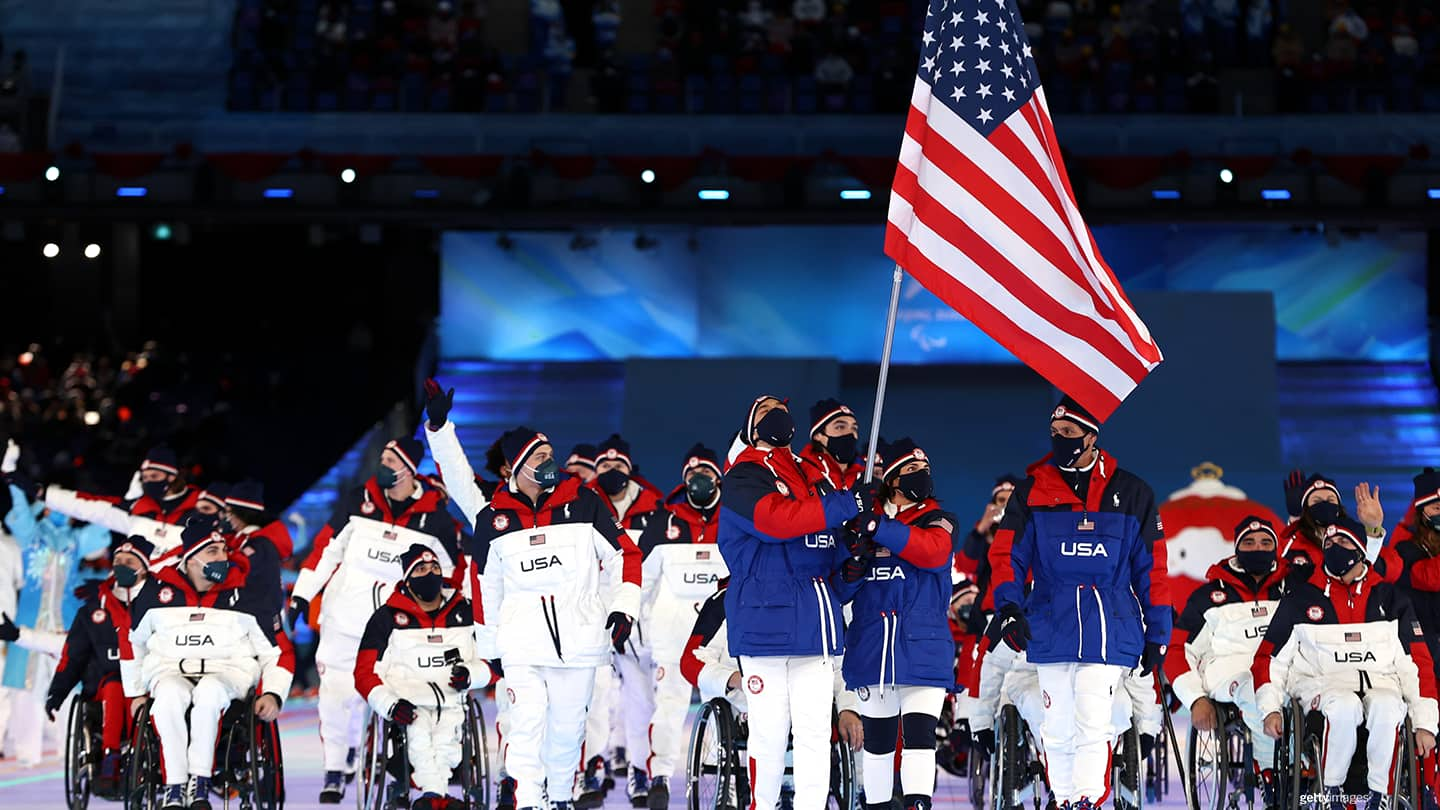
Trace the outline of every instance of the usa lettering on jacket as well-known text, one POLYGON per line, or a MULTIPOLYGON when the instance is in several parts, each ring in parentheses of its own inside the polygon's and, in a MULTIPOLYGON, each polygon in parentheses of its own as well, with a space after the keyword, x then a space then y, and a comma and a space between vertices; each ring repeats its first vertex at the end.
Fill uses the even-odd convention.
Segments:
POLYGON ((1104 545, 1098 542, 1070 541, 1060 543, 1060 552, 1063 556, 1078 557, 1108 557, 1109 555, 1104 545))
POLYGON ((529 572, 546 569, 552 566, 558 567, 563 565, 561 558, 557 555, 552 554, 547 557, 542 556, 520 561, 520 570, 523 572, 529 572))
POLYGON ((906 579, 906 575, 902 567, 898 566, 873 566, 865 578, 868 581, 884 581, 906 579))

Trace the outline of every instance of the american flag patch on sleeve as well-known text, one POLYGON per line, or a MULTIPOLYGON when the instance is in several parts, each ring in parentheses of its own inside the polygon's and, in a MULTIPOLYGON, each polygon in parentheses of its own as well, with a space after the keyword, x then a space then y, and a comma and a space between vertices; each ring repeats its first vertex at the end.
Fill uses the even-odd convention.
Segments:
POLYGON ((546 536, 542 533, 537 535, 532 535, 529 539, 529 545, 534 546, 542 545, 546 543, 546 536))

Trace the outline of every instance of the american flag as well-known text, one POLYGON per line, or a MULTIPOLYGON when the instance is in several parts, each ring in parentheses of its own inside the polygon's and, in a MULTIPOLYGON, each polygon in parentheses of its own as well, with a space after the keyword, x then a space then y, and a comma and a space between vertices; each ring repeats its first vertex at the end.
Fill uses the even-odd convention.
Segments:
POLYGON ((931 0, 925 23, 919 67, 889 207, 885 253, 941 299, 1103 420, 1163 358, 1145 325, 1135 313, 1082 218, 1069 183, 1023 24, 1012 0, 931 0))

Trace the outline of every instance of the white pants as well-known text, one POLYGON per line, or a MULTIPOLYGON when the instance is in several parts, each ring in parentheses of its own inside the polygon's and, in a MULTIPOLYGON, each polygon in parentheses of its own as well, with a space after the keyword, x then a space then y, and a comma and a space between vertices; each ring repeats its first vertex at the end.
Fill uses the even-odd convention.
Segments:
POLYGON ((221 718, 233 701, 250 693, 255 685, 247 678, 242 679, 232 675, 210 674, 193 680, 178 673, 158 677, 151 690, 150 719, 159 737, 163 781, 168 785, 185 783, 190 776, 211 778, 221 718), (189 723, 187 728, 186 709, 189 709, 189 723))
POLYGON ((508 776, 505 766, 505 751, 509 741, 510 727, 509 723, 511 703, 505 677, 496 681, 494 694, 496 714, 495 718, 496 746, 500 754, 500 779, 508 776))
POLYGON ((1251 674, 1247 669, 1220 683, 1209 694, 1211 700, 1232 703, 1241 710, 1243 720, 1250 733, 1254 760, 1261 769, 1273 769, 1275 741, 1264 732, 1263 717, 1257 707, 1251 674))
MULTIPOLYGON (((886 739, 872 739, 867 732, 863 758, 863 782, 865 795, 881 800, 867 803, 882 804, 893 795, 895 734, 890 729, 901 730, 905 716, 922 715, 938 719, 945 697, 945 689, 938 687, 916 686, 887 687, 871 686, 860 691, 859 713, 868 720, 888 719, 886 739)), ((902 793, 907 796, 916 795, 933 796, 935 784, 935 735, 932 727, 926 740, 906 740, 901 753, 900 774, 902 793)), ((874 725, 867 721, 867 731, 874 725)))
POLYGON ((447 794, 451 774, 462 758, 462 725, 467 715, 463 704, 440 709, 428 708, 417 708, 414 722, 406 728, 406 739, 409 759, 412 767, 412 782, 422 793, 447 794))
POLYGON ((596 756, 604 756, 612 734, 611 715, 616 699, 619 685, 612 665, 606 664, 595 669, 594 683, 589 712, 587 714, 584 756, 587 760, 596 756))
POLYGON ((1061 664, 1038 664, 1036 668, 1044 707, 1041 728, 1049 783, 1058 805, 1088 797, 1099 808, 1109 796, 1110 758, 1115 731, 1114 724, 1117 687, 1125 669, 1117 665, 1065 663, 1061 664))
POLYGON ((679 661, 656 661, 654 672, 654 710, 650 723, 650 756, 646 770, 653 776, 673 776, 683 757, 688 741, 685 728, 693 690, 691 684, 682 676, 679 661))
POLYGON ((639 657, 630 653, 614 655, 614 659, 620 678, 620 700, 622 707, 622 738, 626 747, 628 760, 632 767, 647 769, 650 753, 650 742, 649 738, 650 722, 655 709, 651 662, 648 649, 641 648, 639 657))
MULTIPOLYGON (((5 740, 10 721, 12 706, 12 700, 17 690, 5 687, 0 687, 0 753, 5 750, 5 740)), ((0 656, 0 664, 3 664, 3 656, 0 656)))
POLYGON ((354 670, 360 641, 359 637, 323 630, 316 651, 316 662, 320 677, 318 708, 320 733, 323 751, 323 766, 325 771, 347 771, 347 756, 350 749, 360 747, 363 738, 365 717, 365 703, 355 687, 354 670))
POLYGON ((821 810, 827 804, 834 674, 831 660, 820 656, 778 657, 744 657, 740 658, 742 681, 749 704, 749 733, 748 748, 752 793, 750 810, 769 810, 777 806, 784 772, 787 743, 793 738, 794 810, 821 810))
POLYGON ((543 807, 547 788, 550 802, 571 802, 584 738, 588 705, 594 684, 594 668, 539 667, 518 665, 506 667, 506 688, 512 704, 509 713, 510 733, 505 745, 505 762, 508 775, 517 780, 516 793, 517 808, 543 807))
MULTIPOLYGON (((1318 710, 1325 716, 1325 736, 1322 751, 1322 779, 1325 787, 1343 786, 1357 745, 1357 728, 1362 724, 1368 729, 1367 758, 1367 782, 1370 789, 1385 794, 1389 793, 1391 771, 1398 742, 1398 731, 1407 716, 1407 709, 1401 693, 1387 689, 1368 689, 1363 696, 1348 690, 1335 689, 1322 692, 1318 695, 1318 710)), ((1305 705, 1315 705, 1314 697, 1305 705)))

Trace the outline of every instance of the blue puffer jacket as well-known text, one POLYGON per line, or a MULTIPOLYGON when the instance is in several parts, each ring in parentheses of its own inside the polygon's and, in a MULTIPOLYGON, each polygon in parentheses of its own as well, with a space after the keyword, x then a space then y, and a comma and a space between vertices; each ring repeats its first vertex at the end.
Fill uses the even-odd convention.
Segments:
POLYGON ((837 655, 843 652, 843 615, 832 586, 847 552, 836 541, 838 527, 858 513, 853 496, 846 492, 820 494, 806 479, 789 447, 765 452, 751 447, 739 456, 723 480, 717 543, 732 577, 725 598, 729 650, 735 656, 792 656, 837 655))
POLYGON ((892 685, 954 687, 955 644, 949 628, 947 611, 951 594, 951 566, 956 518, 940 509, 932 499, 900 511, 894 519, 883 519, 874 539, 882 548, 872 560, 864 578, 852 584, 843 583, 837 587, 851 607, 851 622, 846 632, 843 674, 847 689, 892 685))
POLYGON ((1152 489, 1137 477, 1118 468, 1114 459, 1101 451, 1090 473, 1085 504, 1047 458, 1029 468, 1030 477, 1013 494, 990 553, 997 610, 1008 604, 1023 605, 1032 636, 1026 655, 1031 663, 1102 663, 1135 667, 1147 641, 1168 645, 1174 620, 1168 592, 1165 545, 1152 489), (1028 575, 1034 583, 1027 598, 1021 591, 1028 575))

